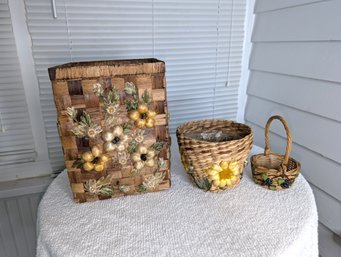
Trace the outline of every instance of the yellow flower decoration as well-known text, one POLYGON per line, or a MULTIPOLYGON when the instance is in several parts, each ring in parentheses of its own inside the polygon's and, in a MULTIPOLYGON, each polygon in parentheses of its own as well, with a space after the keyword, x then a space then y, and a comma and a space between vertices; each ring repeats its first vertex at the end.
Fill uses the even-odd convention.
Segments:
POLYGON ((92 147, 91 151, 88 151, 82 154, 82 160, 84 161, 83 168, 86 171, 90 171, 94 170, 98 172, 104 171, 106 162, 111 158, 104 154, 102 154, 102 152, 97 146, 93 146, 95 147, 92 147))
POLYGON ((110 152, 116 150, 120 152, 126 150, 127 147, 130 140, 130 138, 126 133, 125 135, 124 130, 122 126, 115 126, 112 131, 105 132, 102 137, 105 142, 104 146, 105 152, 110 152))
POLYGON ((227 161, 222 161, 218 164, 220 165, 214 164, 206 171, 208 175, 208 180, 213 183, 214 186, 219 187, 225 187, 225 186, 229 187, 236 183, 239 179, 240 169, 238 162, 232 162, 228 163, 227 161))
POLYGON ((149 149, 144 145, 139 145, 136 150, 136 152, 131 155, 131 158, 134 164, 134 168, 135 168, 138 170, 142 169, 145 166, 149 167, 153 167, 155 164, 154 155, 155 157, 155 152, 153 149, 149 149))
POLYGON ((131 118, 134 122, 135 126, 141 129, 146 128, 144 127, 150 128, 154 127, 156 122, 155 120, 156 112, 154 111, 149 110, 149 108, 144 104, 139 104, 137 110, 131 111, 129 114, 130 120, 131 118))

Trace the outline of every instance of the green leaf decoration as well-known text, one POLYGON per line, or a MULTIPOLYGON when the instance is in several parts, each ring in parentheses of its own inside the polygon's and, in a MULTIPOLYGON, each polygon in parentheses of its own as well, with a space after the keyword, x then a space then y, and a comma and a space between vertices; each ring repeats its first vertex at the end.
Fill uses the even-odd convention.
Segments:
POLYGON ((82 167, 84 163, 85 162, 81 159, 77 159, 79 160, 75 160, 72 165, 73 168, 77 168, 78 169, 82 168, 82 167))
POLYGON ((112 188, 108 187, 109 186, 106 186, 102 187, 99 191, 100 194, 106 196, 112 196, 113 192, 112 188))
POLYGON ((128 112, 135 110, 137 110, 138 106, 138 101, 134 99, 126 99, 125 101, 125 105, 128 112))
POLYGON ((157 162, 158 169, 159 169, 165 166, 165 162, 163 158, 159 158, 157 162))
POLYGON ((77 118, 76 120, 78 112, 74 107, 68 107, 66 113, 69 118, 70 119, 74 122, 77 122, 77 118))
POLYGON ((107 95, 104 100, 107 104, 114 104, 119 102, 120 96, 119 92, 116 88, 112 88, 107 95))
POLYGON ((131 189, 130 188, 128 185, 122 184, 124 185, 119 185, 118 190, 119 188, 119 191, 126 193, 127 192, 131 189))
POLYGON ((135 95, 137 94, 136 89, 136 85, 135 87, 134 83, 131 82, 127 82, 125 85, 125 89, 124 90, 126 94, 131 95, 135 95))
POLYGON ((163 147, 163 145, 164 143, 160 141, 159 141, 155 143, 150 147, 156 152, 160 152, 163 147))
POLYGON ((112 176, 110 175, 105 176, 107 177, 102 177, 96 181, 95 179, 91 179, 85 182, 84 187, 85 192, 87 192, 94 195, 99 195, 110 196, 113 194, 113 190, 111 186, 111 182, 112 176))
POLYGON ((197 186, 202 189, 206 191, 210 190, 210 189, 212 185, 207 178, 200 178, 196 176, 194 176, 192 175, 194 181, 197 186))
POLYGON ((153 173, 155 175, 161 171, 159 170, 165 166, 165 162, 163 158, 158 158, 157 161, 157 165, 153 173))
POLYGON ((90 127, 93 123, 93 122, 89 114, 85 111, 84 111, 80 118, 80 123, 86 126, 90 127))
POLYGON ((278 182, 279 186, 280 185, 286 181, 283 179, 279 179, 278 182))
POLYGON ((272 185, 268 187, 270 188, 268 189, 272 190, 276 190, 276 186, 274 185, 272 185))
POLYGON ((124 133, 126 133, 131 130, 133 125, 131 121, 129 121, 124 123, 123 124, 122 126, 124 133))
POLYGON ((139 185, 137 190, 138 192, 143 193, 147 191, 147 188, 142 184, 140 185, 139 185))
POLYGON ((264 180, 268 179, 268 175, 264 173, 262 174, 261 175, 263 180, 264 180))
POLYGON ((138 145, 138 143, 134 140, 130 142, 128 146, 128 149, 127 149, 130 154, 135 152, 138 145))
POLYGON ((151 99, 151 98, 147 90, 145 90, 142 95, 141 98, 142 102, 147 105, 150 103, 151 99))

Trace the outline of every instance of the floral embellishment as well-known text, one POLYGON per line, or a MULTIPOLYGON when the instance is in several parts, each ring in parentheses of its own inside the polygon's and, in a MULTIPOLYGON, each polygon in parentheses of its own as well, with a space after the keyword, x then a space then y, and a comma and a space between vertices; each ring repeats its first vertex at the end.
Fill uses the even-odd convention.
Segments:
POLYGON ((106 110, 107 114, 111 115, 115 115, 115 114, 118 110, 118 105, 112 104, 111 104, 107 106, 106 110))
POLYGON ((129 192, 130 190, 130 186, 128 185, 119 185, 118 188, 119 191, 125 193, 129 192))
POLYGON ((103 80, 103 84, 100 83, 101 77, 98 82, 93 84, 93 96, 99 103, 100 108, 99 117, 97 116, 101 121, 98 125, 92 120, 93 114, 89 115, 86 111, 72 107, 67 109, 66 114, 72 122, 72 131, 77 137, 89 139, 85 141, 91 145, 89 150, 78 155, 78 157, 72 164, 73 168, 81 169, 83 173, 87 171, 93 174, 97 172, 96 178, 92 179, 87 178, 83 184, 84 190, 88 196, 91 195, 100 196, 101 199, 110 197, 116 194, 133 194, 168 188, 167 180, 168 169, 162 169, 167 163, 161 156, 167 156, 167 148, 163 147, 165 142, 158 141, 152 144, 145 143, 146 139, 154 136, 148 134, 146 128, 153 128, 156 124, 156 117, 157 113, 151 108, 151 88, 141 91, 131 82, 126 82, 124 91, 120 91, 110 84, 109 80, 103 80), (144 176, 139 177, 138 185, 122 184, 124 178, 133 177, 139 173, 144 176), (113 180, 114 176, 107 173, 114 173, 119 170, 124 170, 121 178, 113 180), (120 106, 124 98, 125 110, 120 106))
POLYGON ((218 164, 220 165, 214 164, 206 171, 208 175, 208 180, 213 183, 213 185, 217 187, 221 187, 221 188, 226 186, 229 187, 236 183, 239 179, 240 175, 240 168, 238 163, 236 162, 231 162, 229 163, 225 161, 222 161, 218 164))
POLYGON ((155 172, 154 174, 146 178, 143 182, 138 188, 139 193, 140 192, 143 192, 155 190, 164 179, 166 174, 165 172, 155 172))
POLYGON ((138 187, 138 191, 142 193, 142 192, 151 191, 155 190, 160 184, 164 179, 166 176, 166 172, 161 171, 159 170, 165 166, 164 158, 159 158, 157 162, 157 166, 153 174, 145 178, 143 182, 138 187))
POLYGON ((289 188, 290 186, 290 182, 286 179, 285 179, 281 181, 279 180, 278 182, 281 186, 283 188, 289 188))
POLYGON ((289 179, 281 177, 274 177, 270 178, 267 173, 262 173, 261 176, 262 176, 262 180, 261 185, 266 187, 270 189, 271 190, 277 190, 279 185, 282 189, 286 189, 289 188, 292 183, 289 179))
POLYGON ((96 96, 103 96, 104 92, 104 90, 101 84, 99 83, 95 83, 93 86, 93 91, 96 96))
POLYGON ((100 83, 95 83, 93 86, 93 91, 96 96, 100 97, 101 101, 102 102, 105 115, 105 122, 106 126, 110 128, 118 124, 117 120, 118 122, 117 116, 119 109, 119 105, 120 95, 119 91, 115 88, 105 90, 100 83))
POLYGON ((103 151, 101 151, 98 146, 93 146, 95 147, 92 147, 91 151, 88 151, 82 154, 83 169, 86 171, 90 171, 94 170, 98 172, 102 172, 105 168, 106 162, 111 158, 101 152, 103 151))
POLYGON ((80 138, 94 138, 102 132, 102 128, 98 125, 93 122, 89 114, 84 111, 80 116, 78 121, 78 116, 79 114, 77 110, 73 107, 68 107, 66 113, 70 120, 72 120, 73 124, 71 131, 76 136, 80 138))
POLYGON ((130 140, 130 136, 124 133, 124 128, 121 126, 115 126, 112 131, 108 131, 104 133, 102 137, 105 142, 104 147, 105 152, 109 152, 117 150, 117 151, 122 152, 120 151, 125 151, 127 147, 130 140))
POLYGON ((153 128, 156 122, 155 120, 156 112, 148 109, 148 105, 151 100, 151 98, 147 90, 143 91, 140 102, 137 93, 136 86, 132 83, 126 83, 125 90, 126 94, 130 96, 125 102, 126 108, 129 114, 129 118, 134 121, 135 126, 140 129, 149 128, 153 128))
POLYGON ((142 130, 139 129, 136 133, 134 139, 137 143, 142 143, 144 139, 144 132, 146 131, 142 130))
POLYGON ((101 177, 97 182, 95 179, 91 179, 85 182, 84 187, 85 192, 86 192, 93 195, 99 195, 110 196, 113 194, 113 190, 111 186, 111 175, 109 175, 105 177, 101 177))
POLYGON ((156 112, 154 111, 149 110, 149 108, 144 104, 139 104, 138 109, 133 111, 129 112, 129 118, 133 120, 136 127, 142 129, 146 127, 148 128, 152 128, 154 127, 156 122, 155 120, 156 112))
POLYGON ((136 151, 136 152, 131 155, 131 158, 134 164, 134 168, 138 170, 139 170, 146 166, 149 167, 153 167, 155 164, 155 159, 154 161, 155 153, 154 149, 149 149, 144 145, 140 144, 142 145, 137 146, 136 151))
POLYGON ((121 165, 123 165, 127 164, 127 158, 128 156, 126 152, 124 151, 120 152, 118 152, 118 157, 117 155, 118 161, 121 165))

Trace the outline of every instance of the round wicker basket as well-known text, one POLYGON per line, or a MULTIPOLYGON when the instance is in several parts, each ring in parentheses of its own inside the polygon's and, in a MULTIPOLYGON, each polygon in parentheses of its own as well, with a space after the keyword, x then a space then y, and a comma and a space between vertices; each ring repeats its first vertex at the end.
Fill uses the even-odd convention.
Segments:
POLYGON ((238 185, 242 176, 243 169, 245 166, 247 158, 252 146, 253 140, 252 130, 249 126, 228 120, 200 120, 185 123, 177 128, 177 136, 182 162, 186 171, 190 176, 198 187, 206 191, 210 191, 217 192, 232 188, 238 185), (201 137, 202 134, 217 133, 226 135, 217 140, 213 140, 201 137))
POLYGON ((300 173, 300 163, 294 159, 290 157, 291 147, 292 143, 292 139, 291 132, 287 123, 282 116, 271 116, 267 122, 265 129, 265 149, 264 154, 255 155, 251 157, 251 165, 253 178, 255 183, 259 184, 268 189, 275 190, 279 190, 288 188, 294 183, 295 179, 300 173), (272 153, 270 150, 269 141, 269 129, 271 122, 276 119, 279 120, 283 125, 285 129, 287 136, 287 143, 286 150, 284 155, 272 153))

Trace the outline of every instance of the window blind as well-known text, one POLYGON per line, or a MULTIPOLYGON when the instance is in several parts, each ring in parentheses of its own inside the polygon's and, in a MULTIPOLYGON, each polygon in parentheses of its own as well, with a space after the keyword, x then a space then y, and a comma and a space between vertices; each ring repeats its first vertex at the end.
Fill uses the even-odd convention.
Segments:
MULTIPOLYGON (((7 0, 0 0, 0 165, 12 164, 14 163, 34 161, 36 157, 34 142, 29 118, 29 114, 27 110, 27 104, 21 76, 19 61, 12 27, 10 12, 7 0)), ((5 170, 2 166, 1 170, 5 170)))
POLYGON ((84 0, 55 0, 58 19, 53 19, 50 1, 40 0, 25 0, 28 26, 32 38, 33 52, 42 98, 41 102, 42 106, 50 155, 54 169, 62 168, 63 162, 61 149, 55 124, 56 118, 51 89, 47 71, 48 67, 70 61, 74 61, 153 57, 166 61, 166 68, 168 101, 170 114, 170 129, 173 133, 178 125, 188 120, 214 118, 236 119, 238 104, 238 89, 241 70, 241 65, 244 31, 244 21, 246 4, 246 0, 100 0, 96 1, 84 0))

